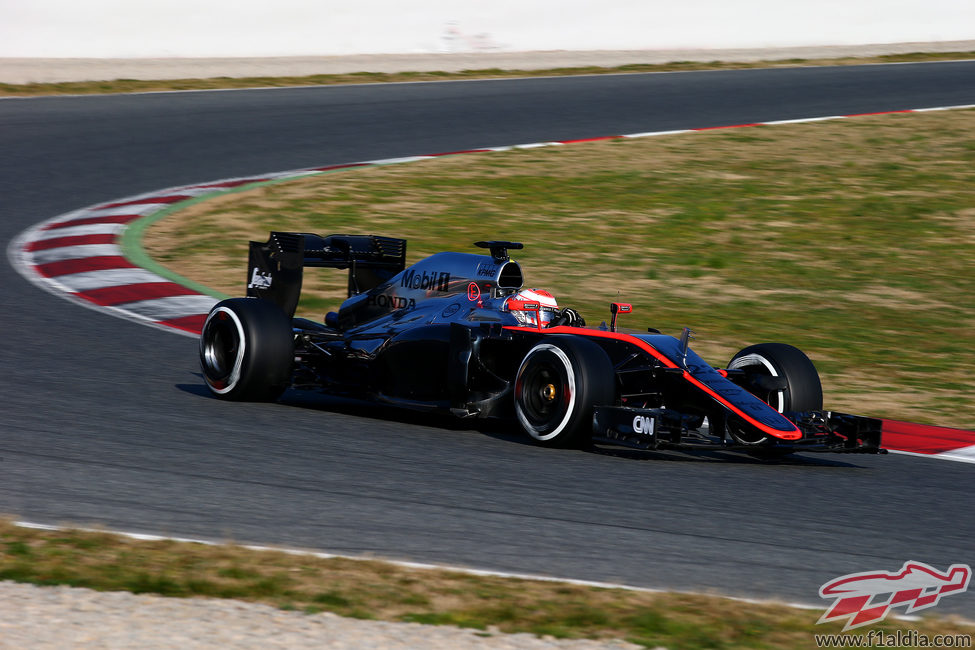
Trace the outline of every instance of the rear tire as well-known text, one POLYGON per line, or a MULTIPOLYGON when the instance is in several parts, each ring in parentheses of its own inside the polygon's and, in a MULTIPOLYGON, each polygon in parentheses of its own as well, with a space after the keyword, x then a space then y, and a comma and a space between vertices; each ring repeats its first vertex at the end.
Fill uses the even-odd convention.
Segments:
POLYGON ((277 305, 264 300, 251 298, 233 298, 220 302, 211 309, 202 330, 200 340, 200 360, 204 378, 211 391, 222 399, 245 401, 273 401, 290 385, 294 354, 293 334, 290 320, 277 305))
POLYGON ((514 394, 516 416, 524 431, 540 444, 557 447, 574 447, 587 446, 591 443, 594 405, 611 404, 615 393, 614 369, 608 357, 601 347, 592 341, 572 336, 550 336, 534 346, 525 356, 516 375, 514 394))

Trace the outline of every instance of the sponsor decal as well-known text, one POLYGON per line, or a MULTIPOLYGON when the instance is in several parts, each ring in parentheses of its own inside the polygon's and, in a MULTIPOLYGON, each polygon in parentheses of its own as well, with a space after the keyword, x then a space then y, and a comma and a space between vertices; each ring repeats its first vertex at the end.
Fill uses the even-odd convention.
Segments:
POLYGON ((391 296, 384 294, 380 294, 371 296, 367 299, 367 305, 376 306, 385 309, 402 309, 407 308, 411 309, 415 307, 416 303, 415 299, 408 299, 397 296, 391 296))
POLYGON ((249 284, 247 288, 262 289, 267 289, 271 287, 272 283, 272 276, 270 272, 265 273, 260 271, 259 269, 255 267, 249 284))
POLYGON ((401 284, 402 287, 418 290, 423 290, 443 292, 448 292, 451 276, 449 272, 428 271, 419 272, 415 269, 410 269, 403 273, 401 284))
POLYGON ((495 265, 489 264, 479 264, 477 271, 477 276, 482 277, 493 278, 497 274, 499 267, 495 265))
POLYGON ((469 283, 467 293, 469 301, 474 302, 479 299, 481 294, 479 286, 474 282, 469 283))
POLYGON ((513 298, 509 298, 504 305, 511 311, 534 311, 536 312, 541 310, 541 305, 539 302, 535 302, 520 300, 513 298))
POLYGON ((460 309, 460 304, 454 303, 445 308, 442 313, 441 316, 445 318, 449 317, 457 313, 460 309))
POLYGON ((891 608, 904 606, 907 614, 937 605, 943 596, 963 593, 967 590, 971 576, 971 567, 965 564, 952 564, 945 573, 921 562, 909 561, 897 572, 876 571, 848 574, 829 581, 820 587, 819 594, 822 599, 836 599, 826 613, 818 620, 817 624, 846 619, 843 631, 884 620, 891 608))
POLYGON ((632 425, 633 431, 638 434, 647 435, 653 435, 655 428, 655 420, 651 417, 640 415, 636 415, 633 420, 632 425))

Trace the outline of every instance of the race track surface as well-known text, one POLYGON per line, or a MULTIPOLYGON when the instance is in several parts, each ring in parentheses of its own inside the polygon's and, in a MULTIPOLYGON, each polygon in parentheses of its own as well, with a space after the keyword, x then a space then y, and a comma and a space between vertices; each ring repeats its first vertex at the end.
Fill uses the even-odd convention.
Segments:
MULTIPOLYGON (((118 529, 312 548, 668 588, 702 590, 815 603, 820 584, 843 573, 898 569, 908 559, 944 568, 953 563, 974 563, 973 465, 902 456, 810 456, 770 466, 729 455, 556 451, 536 448, 505 427, 477 431, 443 420, 290 393, 283 405, 228 404, 209 398, 198 375, 195 341, 94 312, 36 289, 4 262, 0 267, 2 313, 0 511, 31 521, 103 525, 118 529)), ((311 166, 528 142, 975 103, 975 61, 934 64, 738 71, 270 90, 0 100, 0 239, 5 247, 16 234, 36 222, 84 206, 169 186, 311 166)), ((975 595, 965 594, 944 600, 937 610, 975 616, 975 595)))

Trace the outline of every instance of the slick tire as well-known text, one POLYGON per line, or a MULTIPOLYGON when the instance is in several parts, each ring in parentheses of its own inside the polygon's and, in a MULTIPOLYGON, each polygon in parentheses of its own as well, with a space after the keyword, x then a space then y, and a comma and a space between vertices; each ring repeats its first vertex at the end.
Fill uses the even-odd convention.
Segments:
POLYGON ((614 369, 610 360, 601 347, 592 341, 572 336, 549 336, 530 349, 523 359, 517 372, 514 391, 516 417, 525 432, 540 444, 556 447, 585 447, 591 444, 594 406, 613 403, 615 390, 614 369))
POLYGON ((203 327, 200 339, 200 360, 204 378, 212 393, 223 399, 239 401, 273 401, 289 386, 292 372, 294 343, 290 320, 277 305, 264 300, 252 298, 233 298, 217 303, 210 312, 203 327))
POLYGON ((749 376, 758 375, 784 379, 785 386, 780 390, 752 390, 754 394, 782 413, 821 410, 823 405, 823 395, 819 374, 811 360, 800 350, 790 345, 779 343, 762 343, 747 347, 737 353, 728 364, 728 369, 741 369, 749 376))
MULTIPOLYGON (((752 382, 751 392, 781 413, 821 410, 823 401, 821 383, 818 372, 810 359, 799 349, 783 343, 762 343, 745 348, 737 353, 728 364, 728 369, 742 369, 750 379, 777 378, 783 387, 779 389, 761 389, 752 382)), ((755 436, 754 431, 737 428, 734 421, 729 421, 729 432, 736 442, 756 446, 747 453, 758 459, 772 461, 789 456, 794 450, 777 448, 769 443, 766 435, 755 436)))

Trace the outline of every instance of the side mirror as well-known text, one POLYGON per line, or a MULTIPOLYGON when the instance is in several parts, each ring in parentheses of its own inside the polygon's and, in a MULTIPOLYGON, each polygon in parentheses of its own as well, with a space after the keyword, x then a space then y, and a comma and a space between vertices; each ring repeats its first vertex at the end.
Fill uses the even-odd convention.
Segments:
POLYGON ((508 300, 507 305, 509 311, 527 311, 535 313, 536 328, 540 330, 542 329, 541 319, 540 316, 541 306, 540 302, 515 300, 508 300))
POLYGON ((611 326, 611 332, 617 332, 617 318, 620 313, 632 313, 632 305, 627 303, 611 303, 610 310, 612 315, 611 326))

